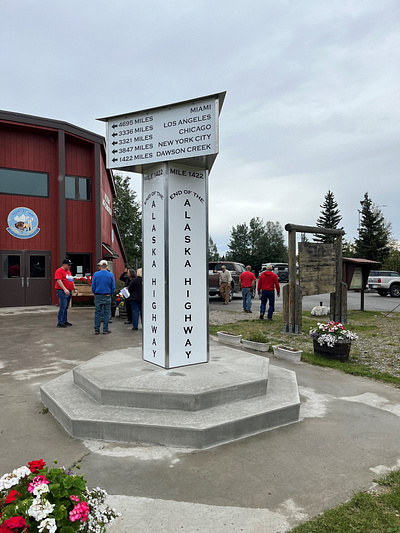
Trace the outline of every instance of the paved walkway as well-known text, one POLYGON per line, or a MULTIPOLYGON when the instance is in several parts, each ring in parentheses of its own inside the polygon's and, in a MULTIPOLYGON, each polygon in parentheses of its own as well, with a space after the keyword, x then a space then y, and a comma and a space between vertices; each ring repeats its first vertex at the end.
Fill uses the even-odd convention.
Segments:
POLYGON ((39 394, 40 385, 69 370, 74 366, 101 353, 141 345, 141 332, 133 331, 118 318, 114 318, 111 328, 113 333, 107 336, 93 334, 93 309, 71 309, 69 316, 73 328, 56 329, 57 307, 0 310, 0 394, 3 402, 0 422, 0 475, 33 459, 43 458, 49 464, 56 458, 61 465, 69 466, 80 460, 83 474, 90 486, 101 486, 109 492, 111 503, 124 514, 109 533, 161 532, 170 533, 183 532, 276 533, 286 531, 300 522, 350 498, 355 491, 371 489, 374 480, 394 468, 400 468, 400 393, 398 389, 361 378, 351 377, 332 370, 280 361, 270 354, 271 364, 296 370, 302 400, 301 419, 299 423, 204 451, 171 449, 166 447, 125 445, 92 441, 84 442, 71 439, 50 414, 43 412, 39 394))

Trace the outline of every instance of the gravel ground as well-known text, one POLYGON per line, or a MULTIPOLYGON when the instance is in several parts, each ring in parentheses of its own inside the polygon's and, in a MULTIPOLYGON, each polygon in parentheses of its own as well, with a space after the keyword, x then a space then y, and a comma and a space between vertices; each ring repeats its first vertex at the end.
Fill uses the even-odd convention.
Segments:
MULTIPOLYGON (((381 321, 377 333, 372 336, 364 336, 359 333, 359 339, 354 344, 351 354, 352 361, 364 365, 381 372, 386 372, 396 377, 400 377, 400 316, 392 315, 391 319, 381 321)), ((251 314, 246 314, 242 312, 219 310, 210 310, 209 315, 209 323, 212 325, 223 325, 227 323, 232 323, 244 320, 258 320, 259 314, 255 312, 251 314)), ((279 320, 280 313, 275 313, 277 319, 279 320)), ((384 314, 378 313, 379 317, 384 314)))
POLYGON ((209 310, 209 323, 212 325, 222 325, 228 323, 232 323, 244 320, 259 319, 259 313, 253 312, 249 314, 242 311, 240 312, 232 311, 218 310, 209 310))
POLYGON ((356 344, 356 348, 355 352, 352 356, 352 360, 357 363, 364 364, 381 372, 386 372, 396 377, 400 377, 400 317, 399 316, 386 321, 380 326, 376 336, 370 337, 363 337, 361 333, 356 344))

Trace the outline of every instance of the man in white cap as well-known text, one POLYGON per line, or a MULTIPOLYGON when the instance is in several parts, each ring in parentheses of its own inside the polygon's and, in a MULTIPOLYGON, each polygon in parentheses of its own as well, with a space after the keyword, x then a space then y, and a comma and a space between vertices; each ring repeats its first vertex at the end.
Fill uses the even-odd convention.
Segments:
POLYGON ((275 309, 274 302, 275 304, 275 288, 276 288, 278 298, 280 295, 280 287, 277 275, 273 272, 273 268, 271 264, 268 264, 265 271, 260 275, 258 282, 257 289, 258 293, 261 297, 260 312, 260 319, 264 319, 264 314, 265 314, 267 299, 269 303, 268 314, 268 320, 272 321, 273 313, 275 309))
POLYGON ((94 295, 95 305, 94 327, 96 335, 100 333, 101 316, 103 316, 103 334, 108 334, 112 332, 108 329, 111 313, 111 300, 113 293, 115 290, 115 280, 113 274, 107 270, 108 268, 108 264, 106 260, 101 260, 98 264, 100 270, 93 275, 91 288, 94 295))

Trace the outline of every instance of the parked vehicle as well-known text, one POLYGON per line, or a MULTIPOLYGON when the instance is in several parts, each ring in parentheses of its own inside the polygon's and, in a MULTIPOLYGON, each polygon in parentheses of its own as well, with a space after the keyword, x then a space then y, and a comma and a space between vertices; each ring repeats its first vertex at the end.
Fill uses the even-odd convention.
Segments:
POLYGON ((239 279, 240 274, 245 271, 244 265, 240 263, 227 261, 217 261, 209 263, 209 295, 214 296, 218 295, 221 296, 220 291, 220 274, 222 270, 223 264, 230 273, 232 277, 231 288, 229 297, 229 301, 231 301, 234 293, 240 292, 239 279))
POLYGON ((377 290, 378 294, 381 296, 387 296, 389 293, 391 297, 400 297, 400 273, 393 271, 388 271, 379 270, 375 271, 370 271, 367 283, 369 289, 377 290))
POLYGON ((280 282, 284 283, 289 281, 289 274, 288 263, 264 263, 263 262, 261 271, 265 271, 267 264, 271 264, 273 268, 273 272, 277 274, 279 283, 280 282))

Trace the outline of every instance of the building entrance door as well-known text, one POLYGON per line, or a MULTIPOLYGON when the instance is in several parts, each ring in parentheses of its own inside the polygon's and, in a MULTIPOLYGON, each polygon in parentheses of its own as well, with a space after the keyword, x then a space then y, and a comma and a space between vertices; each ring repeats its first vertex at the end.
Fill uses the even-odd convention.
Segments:
POLYGON ((0 307, 9 307, 43 305, 51 305, 51 252, 43 251, 14 250, 10 251, 0 251, 2 269, 0 277, 0 307))

